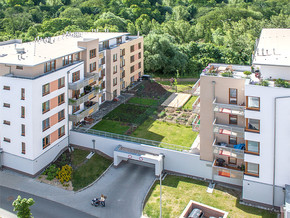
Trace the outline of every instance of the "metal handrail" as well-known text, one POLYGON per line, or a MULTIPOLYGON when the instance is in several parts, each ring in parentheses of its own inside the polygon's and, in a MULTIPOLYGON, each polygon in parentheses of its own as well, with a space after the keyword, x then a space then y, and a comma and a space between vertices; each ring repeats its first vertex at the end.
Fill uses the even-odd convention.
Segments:
POLYGON ((192 105, 192 111, 194 112, 199 113, 200 103, 200 95, 194 102, 192 105))
POLYGON ((212 104, 217 107, 218 107, 218 112, 220 108, 223 108, 228 109, 232 111, 232 110, 236 110, 241 112, 244 113, 245 107, 246 106, 243 106, 231 104, 218 103, 216 102, 216 98, 215 98, 212 104))
POLYGON ((100 104, 96 103, 90 107, 84 109, 84 110, 77 114, 69 114, 69 120, 76 123, 80 121, 86 117, 97 111, 99 109, 99 105, 100 104))
POLYGON ((92 74, 91 76, 84 78, 84 80, 71 83, 69 83, 69 89, 74 90, 79 90, 79 89, 84 87, 90 84, 90 81, 93 80, 93 82, 98 80, 99 76, 98 77, 98 73, 96 74, 92 74))
POLYGON ((80 127, 76 129, 73 129, 73 131, 80 132, 88 133, 90 134, 97 135, 105 137, 123 140, 133 142, 147 145, 152 146, 163 148, 180 151, 188 151, 189 149, 189 147, 182 146, 180 145, 170 144, 168 143, 151 140, 140 138, 124 135, 113 133, 98 130, 83 128, 84 127, 80 127))
POLYGON ((192 94, 194 95, 197 90, 200 86, 200 79, 193 85, 192 90, 192 94))
POLYGON ((216 122, 216 118, 213 123, 213 131, 217 133, 222 129, 230 131, 231 133, 231 135, 235 135, 233 134, 232 133, 236 133, 240 134, 239 137, 244 137, 244 131, 245 133, 244 127, 235 126, 235 125, 218 124, 216 122))
POLYGON ((237 149, 229 147, 224 146, 220 146, 216 144, 216 138, 215 138, 212 144, 213 148, 213 153, 216 154, 220 154, 219 150, 220 151, 225 151, 229 152, 229 156, 241 159, 244 159, 244 150, 237 149))
POLYGON ((215 170, 229 173, 229 177, 232 178, 239 179, 243 179, 244 173, 245 172, 241 170, 237 170, 224 167, 220 166, 216 166, 215 164, 216 162, 216 158, 213 162, 212 166, 213 170, 214 173, 218 173, 216 172, 215 171, 215 170))
POLYGON ((76 106, 81 104, 91 99, 89 99, 90 95, 92 95, 93 93, 94 97, 99 93, 99 89, 94 89, 85 95, 77 99, 71 99, 70 97, 69 101, 69 105, 71 105, 76 106))

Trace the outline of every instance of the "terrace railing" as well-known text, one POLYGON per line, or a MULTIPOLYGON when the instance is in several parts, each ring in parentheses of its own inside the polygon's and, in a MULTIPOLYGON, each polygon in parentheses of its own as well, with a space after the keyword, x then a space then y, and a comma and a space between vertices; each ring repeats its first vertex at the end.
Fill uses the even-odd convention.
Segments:
POLYGON ((215 159, 212 165, 213 174, 216 175, 230 178, 242 180, 244 175, 244 171, 235 169, 231 169, 226 167, 217 166, 216 164, 216 160, 215 159))
POLYGON ((240 159, 244 159, 244 150, 237 149, 225 146, 217 145, 216 140, 217 139, 215 139, 212 145, 213 147, 213 153, 216 155, 221 155, 229 157, 232 157, 240 159))
POLYGON ((124 135, 113 133, 98 130, 83 128, 84 127, 80 127, 72 130, 74 131, 91 134, 106 137, 121 140, 133 142, 141 144, 163 148, 179 151, 184 151, 188 152, 189 148, 184 146, 166 143, 157 141, 140 138, 124 135))
POLYGON ((85 95, 77 99, 69 99, 69 105, 71 105, 76 106, 81 104, 87 101, 88 101, 93 98, 99 93, 99 89, 94 89, 85 95))
POLYGON ((213 132, 216 133, 224 135, 234 136, 237 137, 244 138, 244 127, 236 126, 238 125, 221 124, 217 124, 215 119, 213 123, 213 132))
POLYGON ((197 115, 194 119, 192 123, 192 130, 196 132, 199 132, 200 128, 200 115, 197 115))
POLYGON ((199 96, 200 92, 200 79, 193 85, 192 90, 192 95, 199 96))
POLYGON ((193 113, 198 113, 199 115, 200 109, 200 97, 198 97, 195 101, 192 106, 192 109, 193 113))
POLYGON ((245 106, 236 105, 232 104, 228 104, 218 103, 217 104, 216 97, 213 102, 213 108, 214 112, 225 113, 229 114, 245 116, 244 115, 245 106))
POLYGON ((78 90, 98 80, 99 75, 97 74, 92 74, 89 76, 84 78, 83 80, 71 83, 69 83, 69 89, 74 90, 78 90))
POLYGON ((80 121, 86 117, 96 112, 99 108, 99 104, 97 103, 95 103, 95 104, 89 107, 84 107, 86 108, 82 111, 76 114, 69 114, 69 121, 75 122, 76 123, 80 121))

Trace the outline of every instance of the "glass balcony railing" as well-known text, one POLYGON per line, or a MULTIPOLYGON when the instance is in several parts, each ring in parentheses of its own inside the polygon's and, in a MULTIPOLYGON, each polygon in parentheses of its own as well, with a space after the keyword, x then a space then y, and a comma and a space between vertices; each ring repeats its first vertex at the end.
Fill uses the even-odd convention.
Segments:
POLYGON ((238 166, 218 166, 218 165, 215 159, 212 166, 213 174, 214 175, 216 175, 230 178, 242 180, 244 175, 244 171, 238 166))
POLYGON ((240 138, 244 138, 244 127, 236 126, 238 125, 222 124, 217 124, 215 119, 213 123, 213 132, 219 134, 225 135, 238 137, 240 138))
POLYGON ((75 123, 77 123, 84 119, 86 117, 94 113, 99 110, 99 105, 100 104, 96 103, 94 105, 87 107, 83 108, 85 109, 80 112, 76 112, 75 114, 70 114, 69 117, 69 121, 71 121, 75 123))
POLYGON ((228 104, 218 103, 217 104, 216 99, 214 99, 213 104, 213 108, 214 112, 224 113, 229 114, 245 116, 244 115, 245 106, 236 105, 232 104, 228 104))
POLYGON ((200 79, 193 85, 195 86, 193 86, 191 91, 192 95, 199 96, 200 94, 200 79))
POLYGON ((97 88, 94 89, 93 87, 93 90, 92 90, 88 93, 83 96, 79 97, 81 98, 75 99, 69 99, 69 105, 76 106, 77 106, 87 101, 88 101, 93 98, 98 94, 99 90, 99 88, 95 89, 97 88))
POLYGON ((200 128, 200 117, 198 114, 194 119, 192 123, 192 130, 196 132, 199 132, 200 128))
POLYGON ((195 101, 192 106, 192 110, 194 114, 195 113, 199 114, 200 110, 200 97, 198 97, 195 101))
POLYGON ((218 144, 215 139, 212 145, 213 147, 213 153, 216 155, 222 155, 227 157, 231 157, 240 159, 244 159, 244 150, 237 149, 233 148, 233 145, 231 145, 224 143, 219 143, 222 145, 218 145, 218 144))
POLYGON ((72 90, 78 90, 98 80, 98 74, 91 74, 90 76, 86 77, 82 80, 71 83, 69 83, 69 89, 72 90))

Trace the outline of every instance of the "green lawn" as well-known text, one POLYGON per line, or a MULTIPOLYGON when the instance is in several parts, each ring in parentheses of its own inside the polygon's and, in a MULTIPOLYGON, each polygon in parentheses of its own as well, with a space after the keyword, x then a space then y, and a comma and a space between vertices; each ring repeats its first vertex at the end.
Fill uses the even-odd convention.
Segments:
MULTIPOLYGON (((94 154, 93 157, 73 171, 72 178, 72 183, 75 191, 87 186, 97 179, 109 166, 112 162, 112 161, 101 156, 97 154, 94 154)), ((81 163, 86 160, 86 157, 89 152, 84 150, 75 149, 72 155, 72 162, 73 166, 79 165, 81 163)))
POLYGON ((156 106, 158 103, 158 101, 153 99, 147 98, 142 98, 135 97, 131 98, 128 102, 129 103, 142 105, 151 106, 156 106))
POLYGON ((197 96, 193 96, 186 102, 187 103, 183 105, 182 109, 188 110, 192 110, 192 104, 194 103, 197 98, 197 96))
MULTIPOLYGON (((177 87, 177 92, 184 92, 184 91, 192 89, 192 86, 196 83, 192 82, 182 81, 183 82, 178 82, 177 87)), ((171 81, 157 81, 157 83, 164 85, 171 85, 170 82, 171 81)), ((174 87, 173 87, 168 90, 168 91, 172 92, 176 92, 176 88, 174 87)))
POLYGON ((119 134, 124 134, 130 127, 125 123, 123 123, 118 121, 106 120, 102 120, 94 126, 91 128, 94 129, 109 132, 119 134))
MULTIPOLYGON (((207 182, 196 180, 189 178, 169 175, 162 181, 162 214, 164 218, 175 217, 179 217, 187 205, 190 200, 192 200, 215 207, 222 210, 229 212, 229 217, 252 218, 256 217, 260 217, 267 218, 276 217, 277 215, 264 210, 239 204, 238 196, 240 196, 240 192, 238 191, 226 188, 220 187, 217 185, 212 194, 207 193, 206 191, 208 184, 207 182)), ((148 217, 155 218, 159 218, 159 198, 160 190, 159 181, 157 181, 151 190, 149 198, 144 208, 144 212, 148 217)))
POLYGON ((148 119, 133 132, 132 136, 142 138, 158 141, 173 144, 179 145, 187 147, 191 147, 191 146, 195 139, 198 134, 197 132, 193 132, 191 127, 187 126, 152 120, 153 119, 148 119))

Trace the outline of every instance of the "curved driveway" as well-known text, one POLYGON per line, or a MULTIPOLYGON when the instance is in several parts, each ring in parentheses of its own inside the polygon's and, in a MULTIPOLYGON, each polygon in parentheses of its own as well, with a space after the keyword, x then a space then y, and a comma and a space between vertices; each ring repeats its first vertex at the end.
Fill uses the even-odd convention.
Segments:
POLYGON ((8 171, 0 172, 0 185, 21 191, 23 191, 63 204, 67 206, 87 213, 97 217, 110 217, 139 218, 142 214, 142 202, 148 190, 155 179, 154 169, 129 163, 121 163, 117 168, 111 167, 102 178, 90 187, 80 192, 67 191, 53 186, 38 182, 33 179, 8 171), (107 196, 106 207, 94 207, 90 205, 90 201, 95 197, 99 196, 103 194, 107 196))

